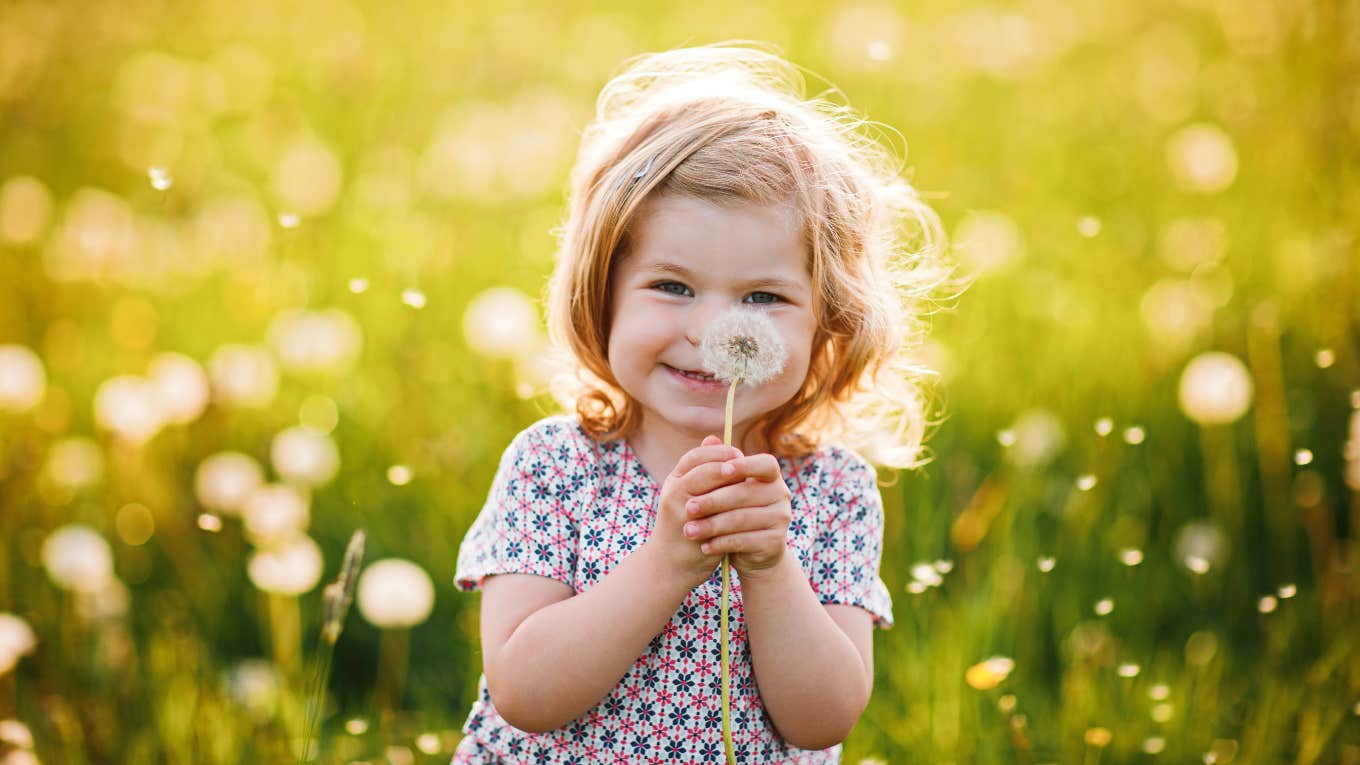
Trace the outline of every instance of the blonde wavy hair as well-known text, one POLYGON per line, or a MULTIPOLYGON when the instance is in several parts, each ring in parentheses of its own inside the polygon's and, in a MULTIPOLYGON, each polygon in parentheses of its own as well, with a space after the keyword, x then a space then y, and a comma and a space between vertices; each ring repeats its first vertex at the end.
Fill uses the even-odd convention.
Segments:
POLYGON ((936 373, 912 361, 909 351, 924 337, 923 316, 950 273, 942 264, 946 241, 937 215, 900 176, 899 165, 877 140, 878 127, 825 97, 806 99, 802 72, 769 48, 748 43, 724 43, 645 55, 631 60, 600 92, 594 119, 586 126, 571 177, 567 218, 559 231, 558 261, 548 288, 548 324, 554 343, 570 352, 572 368, 553 390, 562 405, 575 410, 584 429, 599 441, 627 436, 640 423, 640 409, 614 379, 607 360, 611 274, 629 247, 629 233, 644 202, 656 194, 689 196, 720 204, 790 204, 802 217, 817 325, 807 378, 792 399, 754 424, 776 455, 799 457, 832 440, 857 449, 873 462, 890 467, 920 467, 929 417, 926 381, 936 373))

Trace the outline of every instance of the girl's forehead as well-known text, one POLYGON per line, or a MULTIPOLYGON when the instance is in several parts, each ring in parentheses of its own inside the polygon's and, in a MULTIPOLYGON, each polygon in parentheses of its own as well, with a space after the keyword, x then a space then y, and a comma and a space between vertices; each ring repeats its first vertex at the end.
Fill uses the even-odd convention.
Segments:
POLYGON ((645 202, 630 226, 626 259, 639 266, 658 260, 702 261, 719 255, 720 260, 712 265, 807 266, 807 250, 801 214, 789 203, 772 204, 744 201, 714 201, 686 196, 665 195, 645 202))

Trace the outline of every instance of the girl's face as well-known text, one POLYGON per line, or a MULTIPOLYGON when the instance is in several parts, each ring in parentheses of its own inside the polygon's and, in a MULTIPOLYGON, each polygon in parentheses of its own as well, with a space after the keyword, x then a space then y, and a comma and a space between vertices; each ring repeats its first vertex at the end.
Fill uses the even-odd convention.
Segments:
POLYGON ((688 440, 694 446, 706 435, 723 433, 727 384, 693 379, 684 373, 704 373, 699 347, 709 322, 723 310, 740 303, 764 312, 772 319, 787 347, 787 361, 780 375, 756 387, 740 385, 734 407, 734 440, 738 445, 751 421, 789 401, 799 390, 807 373, 816 323, 812 307, 812 284, 798 216, 789 206, 740 203, 722 206, 688 196, 661 195, 645 203, 630 233, 630 250, 612 271, 608 358, 613 374, 625 392, 642 406, 641 428, 647 435, 688 440))

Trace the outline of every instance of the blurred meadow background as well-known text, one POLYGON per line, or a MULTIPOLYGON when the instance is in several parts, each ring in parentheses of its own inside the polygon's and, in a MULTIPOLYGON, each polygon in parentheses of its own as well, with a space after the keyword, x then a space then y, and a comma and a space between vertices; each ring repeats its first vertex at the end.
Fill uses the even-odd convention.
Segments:
POLYGON ((883 479, 888 516, 882 573, 895 598, 897 627, 876 636, 876 695, 846 746, 847 763, 1360 763, 1360 369, 1357 365, 1357 223, 1360 217, 1360 5, 1352 0, 841 2, 468 3, 227 0, 4 3, 0 12, 0 763, 226 763, 295 761, 322 640, 324 594, 354 529, 367 531, 357 604, 337 642, 315 755, 325 762, 447 762, 479 676, 477 597, 452 590, 456 546, 481 505, 501 451, 519 429, 548 412, 540 305, 576 138, 602 85, 628 55, 737 37, 767 41, 842 90, 851 105, 882 122, 906 173, 940 211, 970 289, 936 316, 920 358, 941 372, 930 466, 883 479))

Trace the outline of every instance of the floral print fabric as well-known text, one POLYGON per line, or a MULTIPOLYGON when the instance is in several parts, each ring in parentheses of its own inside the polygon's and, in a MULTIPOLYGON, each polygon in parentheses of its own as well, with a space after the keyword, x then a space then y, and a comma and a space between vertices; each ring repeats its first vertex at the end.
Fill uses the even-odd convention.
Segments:
MULTIPOLYGON (((532 574, 559 580, 583 594, 649 538, 660 489, 623 440, 597 443, 568 416, 541 420, 520 433, 504 453, 486 503, 460 547, 455 583, 460 590, 478 590, 486 576, 509 573, 532 574)), ((454 763, 470 765, 497 763, 588 764, 714 763, 721 760, 719 611, 720 571, 696 587, 611 693, 599 705, 565 727, 539 735, 518 730, 501 719, 492 704, 483 675, 454 763)), ((873 468, 850 450, 829 446, 802 460, 779 460, 793 498, 787 543, 822 603, 848 604, 867 609, 881 628, 892 626, 891 599, 878 573, 881 554, 883 514, 873 468)), ((733 738, 738 763, 839 763, 840 746, 812 752, 794 748, 781 739, 764 710, 755 684, 745 627, 739 576, 733 570, 730 618, 731 629, 733 738)))

